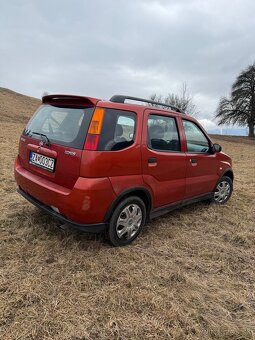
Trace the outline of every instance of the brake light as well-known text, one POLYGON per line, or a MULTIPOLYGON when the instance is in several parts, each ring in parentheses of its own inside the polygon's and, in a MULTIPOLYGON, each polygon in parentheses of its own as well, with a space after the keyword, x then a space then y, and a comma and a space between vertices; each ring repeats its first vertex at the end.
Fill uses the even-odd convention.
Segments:
POLYGON ((99 135, 93 134, 88 134, 86 140, 84 147, 84 149, 93 151, 97 150, 98 143, 99 139, 99 135))
POLYGON ((98 143, 99 141, 99 137, 101 132, 105 109, 103 108, 96 108, 92 118, 86 139, 84 147, 84 149, 93 151, 97 150, 98 143))

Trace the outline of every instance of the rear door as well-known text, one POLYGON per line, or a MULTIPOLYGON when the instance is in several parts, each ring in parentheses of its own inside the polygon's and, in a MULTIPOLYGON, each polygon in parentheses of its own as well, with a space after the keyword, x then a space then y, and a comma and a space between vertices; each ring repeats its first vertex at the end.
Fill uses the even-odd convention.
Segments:
POLYGON ((198 124, 192 121, 183 119, 182 122, 183 123, 184 135, 186 139, 186 151, 187 159, 186 163, 187 169, 186 187, 185 198, 190 198, 204 194, 212 192, 214 188, 218 178, 217 171, 218 167, 218 163, 217 159, 216 154, 211 152, 211 144, 209 140, 198 124))
POLYGON ((94 110, 93 106, 88 107, 73 105, 64 105, 57 102, 53 104, 45 104, 40 107, 32 118, 23 132, 20 141, 20 145, 19 154, 21 165, 26 169, 32 173, 57 184, 71 189, 79 176, 81 159, 83 147, 89 124, 94 110))
POLYGON ((185 194, 186 155, 181 148, 180 138, 178 129, 177 118, 173 115, 152 111, 147 109, 144 114, 142 144, 142 162, 143 180, 153 193, 154 197, 154 208, 160 207, 166 205, 182 200, 185 194))

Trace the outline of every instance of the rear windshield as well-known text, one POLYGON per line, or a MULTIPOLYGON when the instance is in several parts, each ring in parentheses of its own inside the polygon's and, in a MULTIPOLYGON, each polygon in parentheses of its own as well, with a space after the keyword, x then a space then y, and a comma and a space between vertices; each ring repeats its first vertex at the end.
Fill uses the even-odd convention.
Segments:
POLYGON ((34 134, 34 132, 43 134, 47 136, 51 143, 67 146, 79 149, 83 149, 85 139, 90 122, 95 107, 90 108, 78 107, 71 107, 51 105, 42 105, 31 119, 23 133, 37 139, 41 139, 41 136, 34 134))

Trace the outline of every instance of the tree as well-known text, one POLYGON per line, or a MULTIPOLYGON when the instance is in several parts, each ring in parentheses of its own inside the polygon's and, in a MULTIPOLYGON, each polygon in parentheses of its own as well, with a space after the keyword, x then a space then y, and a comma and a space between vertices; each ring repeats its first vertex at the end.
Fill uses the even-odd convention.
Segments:
POLYGON ((42 97, 49 95, 50 94, 46 91, 44 91, 42 95, 42 97))
POLYGON ((241 72, 233 84, 229 98, 225 97, 221 98, 217 109, 215 117, 219 119, 218 125, 233 123, 231 124, 238 124, 241 126, 248 126, 249 130, 249 137, 255 137, 254 133, 255 119, 255 63, 254 63, 241 72))
MULTIPOLYGON (((152 100, 158 103, 164 103, 170 105, 172 105, 189 114, 194 116, 198 114, 198 111, 196 106, 193 101, 193 97, 188 93, 187 83, 183 83, 182 87, 181 92, 179 95, 171 93, 168 94, 165 98, 160 94, 158 95, 155 93, 150 96, 150 100, 152 100)), ((151 104, 152 106, 156 106, 161 107, 160 105, 155 104, 151 104)))

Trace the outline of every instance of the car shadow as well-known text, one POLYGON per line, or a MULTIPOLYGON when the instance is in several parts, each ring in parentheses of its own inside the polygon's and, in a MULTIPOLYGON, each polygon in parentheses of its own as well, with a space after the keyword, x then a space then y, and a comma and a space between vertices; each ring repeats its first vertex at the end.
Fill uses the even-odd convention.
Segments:
POLYGON ((65 246, 70 245, 74 243, 85 249, 87 248, 91 248, 91 243, 93 243, 94 247, 108 247, 109 245, 105 239, 103 234, 89 233, 78 230, 71 226, 64 224, 59 221, 54 219, 43 211, 36 207, 32 207, 30 213, 30 222, 33 227, 33 233, 37 232, 43 237, 50 238, 54 238, 60 241, 65 243, 65 246))
MULTIPOLYGON (((92 248, 92 243, 94 248, 107 248, 111 247, 105 238, 103 233, 89 233, 78 230, 73 227, 66 224, 63 224, 59 221, 55 220, 45 212, 33 206, 30 210, 30 217, 31 223, 36 230, 38 232, 46 237, 52 237, 57 239, 61 242, 64 242, 66 246, 74 244, 79 244, 79 248, 86 249, 92 248)), ((179 208, 168 213, 160 217, 154 219, 147 222, 141 235, 139 239, 142 237, 142 233, 143 234, 148 236, 152 227, 155 230, 159 229, 162 222, 164 223, 167 222, 170 224, 173 219, 181 219, 183 215, 198 214, 202 209, 206 209, 206 205, 205 202, 199 202, 191 205, 179 208)))

